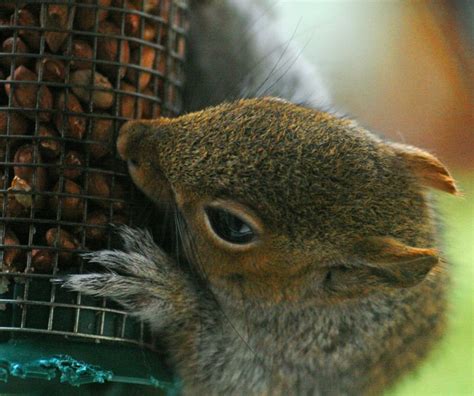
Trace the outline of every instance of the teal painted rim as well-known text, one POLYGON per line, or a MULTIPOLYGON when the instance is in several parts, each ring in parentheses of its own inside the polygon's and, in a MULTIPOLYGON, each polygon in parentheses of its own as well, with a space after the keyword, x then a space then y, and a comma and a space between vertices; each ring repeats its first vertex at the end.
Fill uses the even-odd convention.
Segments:
POLYGON ((163 358, 160 354, 130 346, 115 344, 98 344, 64 340, 55 340, 44 336, 21 339, 13 339, 0 343, 0 392, 5 393, 18 393, 21 388, 28 389, 28 382, 37 384, 46 381, 59 385, 64 384, 76 387, 93 384, 101 384, 114 383, 157 388, 167 395, 174 395, 179 394, 180 384, 163 362, 163 358))

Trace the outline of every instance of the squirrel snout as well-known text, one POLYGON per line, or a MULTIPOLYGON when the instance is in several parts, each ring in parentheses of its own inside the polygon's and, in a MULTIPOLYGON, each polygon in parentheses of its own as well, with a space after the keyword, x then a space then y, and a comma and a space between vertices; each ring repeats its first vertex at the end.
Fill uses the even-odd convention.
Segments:
POLYGON ((119 134, 117 139, 116 148, 117 146, 117 151, 122 160, 128 160, 127 151, 128 144, 128 140, 130 136, 132 131, 135 129, 136 121, 127 121, 120 129, 119 134))
POLYGON ((139 120, 135 121, 129 121, 124 124, 121 128, 118 136, 116 145, 118 153, 122 160, 133 160, 132 156, 140 153, 138 146, 145 137, 149 134, 150 130, 150 125, 148 125, 142 121, 139 120))
POLYGON ((169 121, 168 118, 162 118, 155 120, 134 120, 126 122, 120 129, 116 145, 119 156, 125 161, 134 159, 130 157, 142 155, 143 151, 139 146, 143 147, 142 143, 147 137, 156 136, 158 128, 169 121))

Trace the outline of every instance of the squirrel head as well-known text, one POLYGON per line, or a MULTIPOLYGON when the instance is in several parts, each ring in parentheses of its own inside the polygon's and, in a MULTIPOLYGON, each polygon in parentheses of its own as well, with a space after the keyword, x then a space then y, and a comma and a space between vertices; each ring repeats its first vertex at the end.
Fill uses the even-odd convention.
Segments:
POLYGON ((135 183, 155 202, 176 205, 186 224, 185 246, 190 260, 202 270, 212 287, 252 298, 270 301, 316 299, 323 303, 364 296, 375 291, 411 287, 421 282, 438 262, 437 251, 433 248, 432 227, 424 190, 428 185, 455 194, 457 190, 453 180, 444 166, 431 154, 410 146, 385 142, 348 119, 272 98, 259 98, 228 103, 171 119, 131 121, 122 127, 117 144, 119 155, 128 162, 130 173, 135 183))

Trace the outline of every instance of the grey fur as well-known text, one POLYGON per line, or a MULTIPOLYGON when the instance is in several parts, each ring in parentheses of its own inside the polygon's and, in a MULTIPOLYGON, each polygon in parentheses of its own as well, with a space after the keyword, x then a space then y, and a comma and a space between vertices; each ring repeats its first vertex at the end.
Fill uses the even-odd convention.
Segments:
POLYGON ((146 318, 155 330, 176 319, 175 310, 179 310, 180 320, 194 305, 192 288, 185 275, 180 272, 174 263, 159 247, 155 245, 149 233, 144 231, 123 226, 119 228, 126 251, 104 250, 83 255, 90 262, 102 265, 108 272, 101 274, 89 274, 73 275, 64 279, 63 286, 80 292, 98 297, 107 297, 113 299, 127 308, 133 316, 137 316, 141 319, 146 318), (172 302, 176 293, 181 293, 185 298, 182 302, 183 306, 173 307, 172 302))
MULTIPOLYGON (((327 108, 330 103, 329 93, 317 71, 304 57, 295 44, 293 38, 283 38, 278 29, 278 24, 271 15, 272 3, 249 0, 217 0, 213 1, 191 1, 188 59, 185 66, 185 73, 187 80, 184 97, 186 111, 194 111, 212 105, 245 97, 276 96, 298 103, 303 103, 316 108, 327 108)), ((301 33, 296 29, 295 34, 301 33)))
POLYGON ((105 251, 89 254, 91 261, 102 264, 106 269, 128 273, 122 276, 116 273, 73 275, 66 279, 63 286, 83 293, 113 299, 126 307, 132 315, 148 322, 172 350, 177 350, 194 333, 187 355, 176 354, 171 356, 172 362, 185 379, 185 393, 191 395, 246 395, 253 394, 276 395, 354 395, 369 387, 367 369, 382 359, 386 364, 399 365, 408 363, 398 361, 398 356, 407 348, 412 348, 415 357, 426 352, 423 336, 439 325, 439 311, 420 317, 417 305, 422 309, 421 289, 417 288, 404 290, 394 295, 375 294, 357 303, 326 307, 318 307, 287 303, 272 305, 231 298, 217 289, 213 290, 220 304, 219 309, 206 290, 199 290, 167 255, 148 238, 148 242, 140 246, 133 241, 143 241, 144 232, 122 226, 122 236, 133 248, 130 252, 105 251), (390 345, 394 333, 402 335, 401 343, 394 348, 390 345), (416 326, 405 326, 416 321, 416 326))

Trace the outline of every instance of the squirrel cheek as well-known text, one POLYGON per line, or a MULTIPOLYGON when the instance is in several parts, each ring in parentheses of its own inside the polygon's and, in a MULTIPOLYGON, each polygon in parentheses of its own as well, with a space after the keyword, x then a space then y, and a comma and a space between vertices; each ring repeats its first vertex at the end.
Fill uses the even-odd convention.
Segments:
POLYGON ((124 134, 120 134, 117 140, 116 146, 117 148, 117 152, 122 160, 127 160, 126 152, 127 144, 127 140, 125 135, 124 134))
POLYGON ((168 182, 164 176, 154 171, 152 171, 145 165, 136 166, 138 165, 129 164, 129 173, 136 186, 152 200, 157 203, 167 203, 173 201, 173 195, 168 182))
POLYGON ((137 122, 135 121, 127 121, 120 129, 119 134, 117 138, 116 144, 117 152, 122 160, 129 160, 128 152, 130 136, 131 136, 136 128, 137 122))
POLYGON ((131 177, 134 183, 141 189, 143 189, 145 182, 147 179, 145 170, 141 167, 137 166, 129 161, 128 164, 128 170, 131 177))

